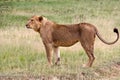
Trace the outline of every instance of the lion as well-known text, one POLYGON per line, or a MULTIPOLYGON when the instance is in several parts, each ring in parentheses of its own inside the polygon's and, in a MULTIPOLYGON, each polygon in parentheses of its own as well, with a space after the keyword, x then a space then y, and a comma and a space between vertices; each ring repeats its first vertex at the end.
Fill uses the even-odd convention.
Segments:
POLYGON ((49 64, 52 65, 52 53, 53 51, 56 57, 55 65, 56 63, 56 65, 60 64, 60 54, 59 47, 68 47, 73 45, 78 42, 80 42, 83 48, 87 54, 88 58, 89 58, 87 64, 84 65, 87 67, 91 67, 93 63, 94 59, 95 61, 94 52, 94 43, 96 35, 97 35, 98 38, 104 43, 109 45, 113 44, 117 42, 119 38, 119 33, 117 28, 114 28, 113 31, 117 34, 117 38, 112 42, 108 42, 102 38, 97 29, 95 26, 89 23, 82 23, 66 25, 62 24, 58 24, 54 22, 49 20, 46 18, 42 16, 32 16, 28 21, 26 25, 27 28, 32 29, 39 33, 42 39, 42 41, 45 47, 47 57, 48 61, 49 64))

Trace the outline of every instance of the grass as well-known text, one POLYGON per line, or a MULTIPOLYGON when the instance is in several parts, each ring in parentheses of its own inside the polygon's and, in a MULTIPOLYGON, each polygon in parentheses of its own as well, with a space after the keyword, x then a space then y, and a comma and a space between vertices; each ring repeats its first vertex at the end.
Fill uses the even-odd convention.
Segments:
POLYGON ((0 56, 0 79, 2 79, 1 77, 4 76, 3 78, 8 79, 5 77, 14 78, 19 78, 24 79, 31 78, 31 76, 36 79, 40 77, 42 80, 42 78, 49 79, 57 78, 61 80, 68 80, 66 79, 75 80, 119 80, 120 78, 120 68, 119 70, 120 64, 119 65, 120 59, 120 50, 119 46, 120 42, 119 40, 116 44, 110 46, 106 45, 103 43, 97 38, 96 37, 95 46, 95 55, 96 59, 94 63, 92 68, 84 68, 83 69, 82 64, 86 63, 88 58, 84 51, 79 43, 71 47, 64 48, 60 48, 61 52, 61 64, 60 66, 56 66, 48 67, 47 62, 45 51, 40 37, 37 33, 32 30, 28 30, 24 27, 28 19, 33 15, 42 15, 55 22, 63 24, 69 24, 83 22, 88 22, 94 24, 98 29, 101 35, 108 41, 112 41, 115 37, 115 36, 112 31, 113 28, 116 27, 120 30, 119 17, 120 17, 119 0, 109 1, 111 0, 101 0, 103 1, 97 0, 30 0, 32 1, 26 0, 14 0, 10 1, 10 0, 6 1, 2 0, 0 2, 0 56))

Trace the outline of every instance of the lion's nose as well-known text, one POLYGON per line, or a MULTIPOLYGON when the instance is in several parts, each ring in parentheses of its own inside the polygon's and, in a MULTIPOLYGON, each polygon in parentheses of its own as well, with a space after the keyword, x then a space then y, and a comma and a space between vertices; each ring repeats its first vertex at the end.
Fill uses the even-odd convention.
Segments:
POLYGON ((30 25, 26 24, 26 28, 29 28, 29 26, 30 25))
POLYGON ((29 24, 26 24, 26 28, 28 25, 29 24))

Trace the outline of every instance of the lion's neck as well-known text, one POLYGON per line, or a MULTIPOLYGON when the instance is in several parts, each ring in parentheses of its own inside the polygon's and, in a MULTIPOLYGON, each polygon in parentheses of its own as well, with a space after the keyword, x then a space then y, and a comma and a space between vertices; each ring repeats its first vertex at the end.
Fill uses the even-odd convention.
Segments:
POLYGON ((53 30, 53 26, 56 24, 51 21, 44 19, 43 23, 41 24, 44 26, 41 27, 39 32, 41 37, 44 38, 42 37, 47 38, 50 36, 51 36, 53 30))

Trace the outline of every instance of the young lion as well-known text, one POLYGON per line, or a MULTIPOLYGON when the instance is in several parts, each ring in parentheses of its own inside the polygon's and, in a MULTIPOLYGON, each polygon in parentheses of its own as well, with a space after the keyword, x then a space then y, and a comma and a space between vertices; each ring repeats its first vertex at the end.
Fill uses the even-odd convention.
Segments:
POLYGON ((94 47, 95 36, 97 35, 100 40, 106 44, 110 45, 116 43, 118 41, 119 37, 119 33, 117 28, 114 28, 114 32, 118 35, 117 36, 116 40, 112 42, 108 42, 103 39, 98 32, 98 31, 94 25, 87 23, 83 23, 75 24, 65 25, 57 24, 49 20, 44 17, 40 16, 32 16, 29 20, 27 24, 26 25, 27 28, 33 29, 37 32, 41 34, 40 35, 42 39, 44 46, 45 46, 47 58, 50 65, 52 64, 52 51, 54 51, 54 53, 56 56, 56 60, 55 64, 59 64, 60 60, 60 53, 58 48, 61 46, 64 47, 72 46, 74 44, 78 42, 80 42, 82 46, 87 54, 89 58, 89 60, 87 64, 85 66, 91 67, 95 58, 93 53, 94 47))

